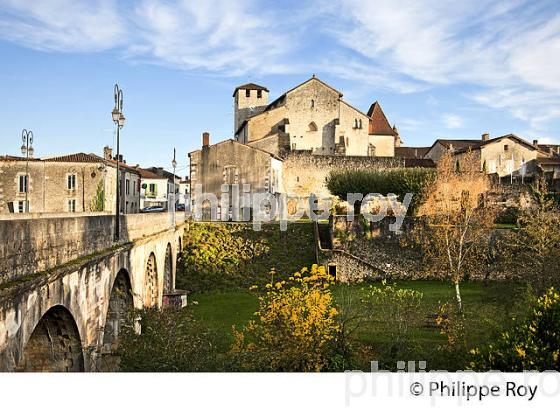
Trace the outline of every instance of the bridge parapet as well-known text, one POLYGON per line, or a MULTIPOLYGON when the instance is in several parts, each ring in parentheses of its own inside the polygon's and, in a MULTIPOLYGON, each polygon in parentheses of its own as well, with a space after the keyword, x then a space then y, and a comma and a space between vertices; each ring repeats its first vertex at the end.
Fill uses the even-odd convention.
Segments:
MULTIPOLYGON (((71 261, 106 250, 116 245, 113 238, 114 228, 114 216, 102 213, 95 215, 84 215, 69 216, 65 214, 43 217, 17 218, 0 221, 0 285, 10 281, 18 280, 24 276, 46 271, 71 261)), ((119 243, 131 242, 173 228, 173 215, 169 213, 158 213, 156 214, 130 214, 121 216, 121 233, 119 243)), ((180 224, 185 220, 182 214, 176 214, 175 223, 180 224)))

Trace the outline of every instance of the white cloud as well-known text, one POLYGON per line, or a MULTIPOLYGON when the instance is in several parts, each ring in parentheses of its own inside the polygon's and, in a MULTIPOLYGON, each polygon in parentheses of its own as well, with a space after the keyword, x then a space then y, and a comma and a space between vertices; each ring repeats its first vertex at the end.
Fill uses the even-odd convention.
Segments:
POLYGON ((332 9, 340 17, 328 31, 343 46, 367 60, 366 65, 393 73, 393 78, 406 78, 411 82, 432 86, 465 84, 479 86, 483 91, 472 96, 476 102, 506 109, 518 118, 531 122, 533 126, 540 126, 557 116, 559 106, 558 95, 560 88, 560 13, 550 13, 547 7, 554 6, 554 2, 508 1, 494 1, 488 0, 443 2, 436 0, 420 1, 412 0, 350 0, 338 2, 332 9), (526 100, 530 94, 545 94, 547 103, 541 103, 536 99, 526 100), (496 98, 507 98, 507 101, 496 101, 496 98))
POLYGON ((124 21, 116 11, 114 1, 106 0, 87 2, 82 2, 70 0, 40 0, 34 1, 0 0, 0 37, 39 50, 70 52, 75 51, 98 51, 113 48, 121 43, 126 38, 124 21))
POLYGON ((449 129, 454 129, 461 128, 463 125, 463 119, 459 116, 455 114, 447 113, 442 115, 442 119, 444 126, 449 129))

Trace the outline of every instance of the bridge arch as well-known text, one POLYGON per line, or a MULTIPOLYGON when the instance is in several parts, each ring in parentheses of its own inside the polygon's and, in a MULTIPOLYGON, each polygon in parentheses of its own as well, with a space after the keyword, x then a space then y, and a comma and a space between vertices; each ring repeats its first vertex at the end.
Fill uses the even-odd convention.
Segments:
POLYGON ((109 301, 103 333, 103 352, 108 352, 114 350, 118 341, 120 331, 125 323, 134 307, 133 302, 132 288, 130 278, 127 270, 122 268, 116 276, 111 289, 109 301))
POLYGON ((159 297, 158 284, 158 276, 156 258, 153 252, 151 252, 147 259, 145 272, 144 283, 144 306, 149 308, 157 306, 159 297))
POLYGON ((83 350, 80 336, 76 321, 68 309, 61 305, 55 305, 44 314, 36 325, 23 350, 21 358, 16 368, 17 371, 38 372, 81 372, 85 370, 83 350))
POLYGON ((164 263, 164 284, 163 289, 164 293, 172 291, 173 287, 173 255, 172 248, 169 242, 166 247, 164 263))

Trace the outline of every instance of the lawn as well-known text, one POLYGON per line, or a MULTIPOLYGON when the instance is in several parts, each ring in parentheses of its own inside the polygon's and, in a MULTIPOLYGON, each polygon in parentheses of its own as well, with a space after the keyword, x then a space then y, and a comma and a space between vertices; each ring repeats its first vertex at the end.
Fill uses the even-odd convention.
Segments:
MULTIPOLYGON (((462 294, 466 319, 465 330, 469 346, 476 346, 490 342, 495 334, 510 325, 513 317, 524 314, 522 292, 519 286, 502 283, 492 283, 487 285, 477 282, 470 282, 462 285, 462 294)), ((418 315, 420 319, 414 324, 411 333, 415 348, 405 357, 399 357, 398 360, 427 360, 429 368, 456 370, 462 368, 463 364, 459 358, 447 357, 439 351, 447 340, 434 325, 428 315, 437 313, 440 303, 454 302, 454 289, 449 283, 436 281, 403 281, 397 283, 399 287, 416 290, 424 294, 418 315)), ((215 291, 191 295, 189 307, 194 316, 210 328, 223 336, 220 350, 226 351, 232 340, 231 331, 232 325, 240 328, 250 320, 259 306, 256 294, 241 290, 233 291, 215 291)), ((367 370, 370 360, 389 361, 387 350, 391 344, 390 336, 382 329, 387 327, 383 317, 376 315, 371 319, 363 323, 354 335, 359 350, 364 351, 357 367, 367 370)), ((335 303, 348 298, 359 304, 369 284, 354 284, 348 285, 338 284, 332 287, 335 303)), ((371 286, 381 286, 378 282, 371 286)))

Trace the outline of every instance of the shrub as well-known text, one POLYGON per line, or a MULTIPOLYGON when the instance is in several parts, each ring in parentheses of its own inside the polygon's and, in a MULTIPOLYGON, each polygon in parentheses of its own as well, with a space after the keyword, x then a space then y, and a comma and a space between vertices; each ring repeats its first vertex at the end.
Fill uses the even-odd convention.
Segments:
POLYGON ((136 319, 128 323, 121 332, 117 355, 120 359, 120 370, 130 372, 183 372, 220 370, 216 346, 216 336, 198 322, 193 319, 186 309, 168 307, 162 310, 148 309, 135 313, 136 319), (135 330, 140 324, 141 334, 137 334, 135 330))
POLYGON ((233 330, 235 340, 231 352, 243 370, 272 371, 319 371, 328 369, 336 356, 334 348, 339 329, 336 319, 337 311, 333 305, 332 296, 328 286, 334 279, 326 273, 325 268, 313 265, 310 272, 306 267, 284 281, 272 281, 265 286, 266 293, 259 297, 259 310, 255 313, 256 319, 250 321, 241 331, 233 330))
POLYGON ((560 295, 554 288, 550 288, 543 296, 538 299, 528 317, 509 331, 503 332, 495 343, 491 344, 484 348, 471 350, 472 360, 470 364, 471 369, 479 371, 491 370, 513 372, 533 370, 538 371, 553 370, 560 371, 560 295))
POLYGON ((177 287, 194 292, 204 292, 208 290, 246 288, 255 283, 264 284, 268 279, 268 272, 274 267, 286 277, 285 272, 292 272, 315 261, 312 223, 290 223, 286 232, 281 232, 278 224, 264 224, 261 231, 254 231, 251 224, 222 224, 194 223, 185 236, 182 263, 178 270, 177 287))
POLYGON ((419 195, 427 184, 435 178, 435 170, 426 168, 394 168, 396 169, 378 170, 367 170, 363 169, 355 170, 339 170, 331 171, 327 178, 326 184, 331 194, 337 196, 342 200, 347 200, 347 193, 360 193, 365 196, 369 194, 377 193, 386 196, 391 193, 396 195, 399 200, 403 199, 406 193, 410 193, 414 194, 413 201, 413 205, 408 211, 412 211, 414 207, 420 200, 419 195))
POLYGON ((499 213, 495 219, 495 223, 500 224, 507 224, 516 225, 518 221, 520 214, 519 208, 515 207, 507 207, 499 213))
POLYGON ((381 286, 371 286, 367 289, 364 301, 368 310, 377 315, 381 314, 382 320, 378 325, 389 337, 388 357, 391 362, 393 359, 404 360, 401 356, 414 349, 414 345, 411 333, 411 329, 415 327, 420 319, 419 311, 423 295, 422 293, 414 290, 397 288, 396 284, 387 285, 386 281, 382 281, 381 286))

